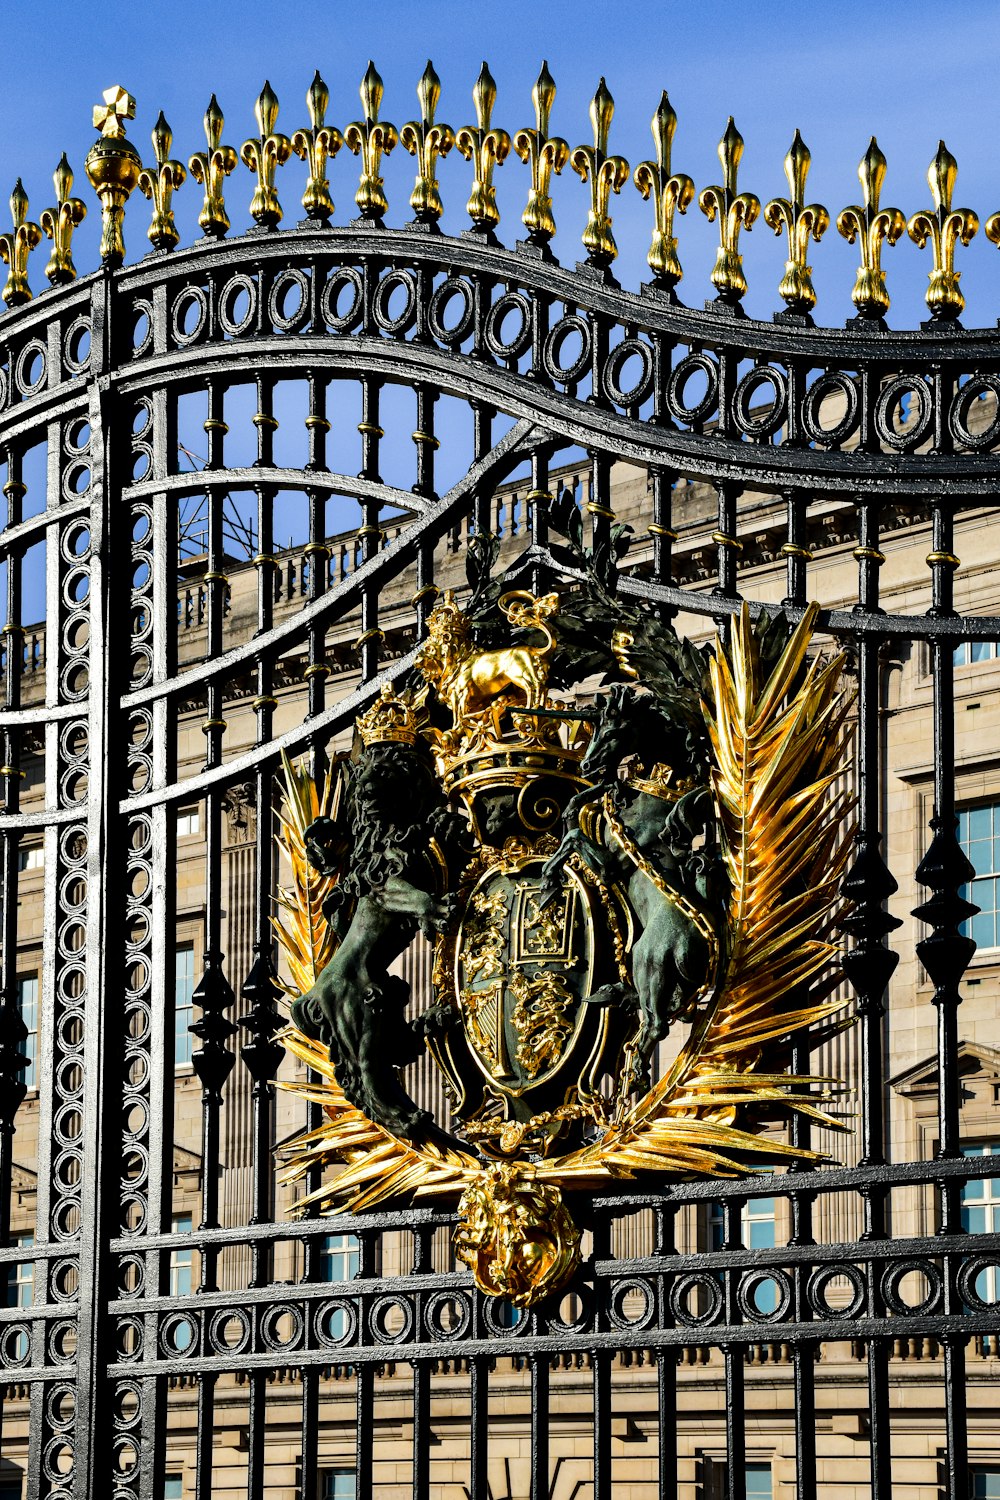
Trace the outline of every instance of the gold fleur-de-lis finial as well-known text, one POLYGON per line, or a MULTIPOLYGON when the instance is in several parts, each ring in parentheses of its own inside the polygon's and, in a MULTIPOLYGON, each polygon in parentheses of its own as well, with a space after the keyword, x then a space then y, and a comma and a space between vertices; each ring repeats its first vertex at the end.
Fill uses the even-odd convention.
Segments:
POLYGON ((382 156, 391 154, 399 139, 395 126, 378 118, 384 91, 383 81, 370 60, 359 90, 365 117, 348 125, 344 133, 344 141, 353 154, 361 156, 361 172, 355 200, 360 216, 374 225, 380 226, 389 207, 380 170, 382 156))
POLYGON ((838 232, 852 244, 858 239, 860 246, 860 263, 852 293, 852 300, 862 318, 880 321, 890 305, 881 258, 883 241, 893 246, 905 232, 907 222, 898 208, 880 209, 880 199, 887 166, 886 159, 873 136, 858 169, 858 174, 862 189, 863 204, 847 206, 837 217, 838 232))
POLYGON ((72 197, 73 173, 68 160, 64 152, 53 175, 56 203, 54 207, 43 210, 39 219, 40 227, 53 244, 53 251, 45 270, 46 278, 54 285, 68 283, 75 279, 77 273, 72 259, 71 248, 73 232, 86 216, 86 206, 81 199, 72 197))
POLYGON ((788 252, 784 275, 779 285, 779 293, 792 313, 808 314, 816 304, 816 295, 808 262, 809 238, 818 243, 830 225, 829 211, 822 204, 806 204, 806 182, 812 156, 796 129, 791 146, 784 160, 784 170, 789 189, 789 198, 775 198, 768 202, 763 213, 764 220, 778 236, 784 228, 787 234, 788 252))
POLYGON ((233 147, 222 144, 224 117, 214 92, 204 118, 204 127, 208 150, 193 154, 189 160, 189 169, 193 178, 204 187, 204 202, 199 218, 199 225, 206 236, 223 237, 231 226, 225 206, 224 198, 225 178, 235 170, 239 159, 233 147))
POLYGON ((135 100, 123 87, 114 86, 103 92, 103 104, 93 107, 93 124, 101 134, 86 156, 85 170, 100 200, 102 209, 102 232, 100 254, 103 264, 114 267, 121 264, 125 254, 123 227, 125 204, 137 183, 142 164, 138 151, 126 136, 126 122, 135 117, 135 100))
POLYGON ((569 146, 563 138, 549 135, 549 122, 557 88, 548 69, 547 61, 543 65, 532 92, 536 123, 534 128, 527 127, 518 131, 513 138, 514 150, 524 163, 530 162, 532 180, 526 207, 522 215, 522 221, 529 232, 529 242, 545 247, 556 232, 550 193, 551 175, 560 174, 569 157, 569 146))
POLYGON ((932 210, 922 210, 911 216, 908 225, 909 235, 922 250, 931 241, 933 256, 933 265, 925 298, 935 320, 950 321, 958 318, 966 303, 958 285, 960 273, 954 270, 954 259, 958 241, 967 247, 979 228, 978 216, 970 209, 952 209, 952 198, 957 175, 957 163, 942 140, 927 175, 934 206, 932 210))
POLYGON ((618 251, 612 230, 612 219, 608 211, 611 191, 619 195, 622 186, 629 180, 630 170, 628 162, 621 156, 609 155, 607 151, 610 127, 614 112, 614 101, 602 76, 590 107, 590 116, 594 139, 594 146, 582 145, 574 148, 569 163, 583 181, 590 184, 591 204, 582 238, 588 254, 588 263, 605 270, 617 256, 618 251))
POLYGON ((9 267, 9 273, 2 291, 2 298, 9 308, 30 301, 32 296, 27 277, 28 257, 41 240, 42 232, 38 225, 27 219, 29 201, 19 177, 10 198, 10 206, 13 224, 13 231, 0 234, 0 257, 9 267))
POLYGON ((309 176, 301 202, 308 218, 324 223, 333 215, 334 208, 327 178, 327 162, 334 158, 343 144, 343 138, 337 128, 326 123, 325 116, 329 101, 329 90, 317 69, 306 98, 311 127, 295 131, 291 139, 292 148, 300 159, 308 160, 309 176))
POLYGON ((437 176, 437 159, 447 155, 456 140, 452 128, 435 120, 436 109, 440 98, 441 83, 429 59, 416 89, 421 109, 421 120, 407 122, 400 131, 400 140, 406 150, 417 159, 418 170, 410 202, 417 222, 436 225, 443 211, 437 176))
POLYGON ((676 128, 677 118, 665 90, 651 122, 655 161, 643 161, 634 170, 633 181, 645 201, 652 198, 654 209, 654 228, 647 262, 654 274, 655 283, 671 292, 684 276, 677 252, 677 241, 674 235, 674 217, 677 212, 684 214, 694 197, 694 185, 690 176, 672 173, 671 160, 673 139, 676 128))
POLYGON ((730 116, 725 133, 717 149, 723 172, 723 184, 706 187, 699 196, 699 206, 711 222, 719 218, 720 244, 711 276, 720 301, 737 306, 748 289, 738 245, 742 229, 750 231, 760 212, 760 201, 754 194, 738 191, 738 170, 744 147, 744 141, 730 116))
POLYGON ((509 133, 491 125, 492 113, 496 98, 496 86, 485 60, 472 93, 478 125, 462 127, 456 134, 456 146, 466 160, 472 160, 474 165, 473 189, 466 210, 476 230, 486 236, 492 235, 500 219, 493 179, 494 166, 501 165, 508 155, 511 143, 509 133))
POLYGON ((264 85, 255 105, 255 116, 258 125, 259 135, 244 142, 241 148, 241 159, 257 176, 258 182, 250 204, 250 215, 260 227, 272 229, 279 224, 283 216, 276 186, 276 168, 287 161, 291 153, 291 143, 286 135, 275 132, 280 103, 267 81, 264 85))
POLYGON ((156 249, 170 250, 177 244, 179 237, 172 207, 172 193, 182 184, 186 176, 185 167, 178 161, 170 159, 172 132, 161 110, 151 134, 156 164, 155 168, 143 168, 139 175, 138 186, 145 197, 153 202, 153 215, 147 236, 156 249))

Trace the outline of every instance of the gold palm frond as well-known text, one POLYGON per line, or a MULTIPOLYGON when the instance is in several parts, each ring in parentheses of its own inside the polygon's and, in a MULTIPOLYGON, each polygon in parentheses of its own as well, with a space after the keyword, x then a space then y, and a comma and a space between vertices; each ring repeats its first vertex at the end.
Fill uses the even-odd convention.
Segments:
POLYGON ((838 949, 830 937, 850 841, 844 822, 851 798, 837 786, 844 761, 844 732, 851 699, 839 690, 843 656, 804 665, 818 608, 811 605, 766 679, 747 605, 734 623, 730 655, 718 650, 711 664, 711 702, 704 705, 715 756, 713 787, 719 810, 730 891, 727 947, 715 995, 668 1074, 598 1142, 552 1165, 551 1176, 585 1183, 642 1170, 736 1173, 748 1170, 740 1159, 744 1153, 801 1158, 813 1154, 736 1128, 733 1123, 740 1105, 768 1103, 794 1109, 834 1129, 842 1126, 795 1086, 815 1081, 756 1068, 787 1039, 840 1010, 846 1002, 826 999, 831 986, 821 980, 838 949))
POLYGON ((344 794, 344 773, 341 758, 335 759, 328 770, 320 790, 304 762, 293 764, 282 751, 284 792, 276 840, 291 869, 291 885, 279 886, 276 901, 278 912, 271 920, 288 969, 290 984, 278 978, 279 986, 293 999, 306 992, 332 957, 338 944, 323 914, 323 903, 336 884, 336 876, 322 876, 309 862, 305 840, 306 829, 318 816, 339 817, 344 794))

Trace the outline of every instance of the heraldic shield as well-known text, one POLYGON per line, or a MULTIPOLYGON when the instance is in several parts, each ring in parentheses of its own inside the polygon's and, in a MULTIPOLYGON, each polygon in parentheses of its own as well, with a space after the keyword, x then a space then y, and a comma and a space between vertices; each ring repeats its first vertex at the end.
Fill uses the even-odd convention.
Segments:
POLYGON ((807 1033, 814 1046, 848 1022, 836 997, 838 898, 851 829, 843 772, 851 695, 843 689, 843 659, 814 651, 815 607, 794 626, 782 616, 736 616, 726 637, 696 647, 655 613, 617 597, 612 574, 581 551, 576 581, 540 596, 482 574, 464 606, 450 592, 439 599, 408 679, 385 683, 357 723, 353 750, 336 758, 322 781, 288 764, 280 841, 293 873, 275 922, 293 1004, 285 1044, 321 1081, 287 1084, 323 1106, 324 1124, 292 1142, 284 1174, 289 1181, 336 1166, 302 1203, 360 1210, 402 1196, 460 1198, 455 1248, 483 1290, 525 1307, 563 1287, 578 1263, 580 1237, 564 1195, 652 1175, 731 1175, 806 1156, 777 1128, 797 1110, 834 1125, 816 1080, 790 1073, 791 1046, 807 1033), (440 1069, 451 1109, 437 1121, 406 1092, 406 1069, 427 1051, 440 1069), (421 933, 433 947, 431 991, 413 996, 396 962, 421 933), (673 1059, 658 1079, 653 1064, 666 1041, 673 1059))

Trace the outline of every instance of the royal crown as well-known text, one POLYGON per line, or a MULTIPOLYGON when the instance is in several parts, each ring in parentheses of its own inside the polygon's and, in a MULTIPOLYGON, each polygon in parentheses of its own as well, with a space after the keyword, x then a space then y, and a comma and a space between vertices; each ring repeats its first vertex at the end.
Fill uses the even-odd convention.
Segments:
POLYGON ((365 746, 387 743, 399 743, 414 746, 419 738, 415 714, 410 705, 396 695, 391 684, 383 683, 379 697, 368 710, 357 718, 357 729, 365 746))

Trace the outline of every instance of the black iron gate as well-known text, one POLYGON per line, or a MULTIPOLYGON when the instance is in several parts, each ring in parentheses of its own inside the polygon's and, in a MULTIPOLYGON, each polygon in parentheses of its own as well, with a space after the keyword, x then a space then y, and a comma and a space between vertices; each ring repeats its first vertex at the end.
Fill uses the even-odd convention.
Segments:
MULTIPOLYGON (((591 1445, 581 1492, 609 1498, 625 1460, 614 1421, 637 1417, 619 1372, 648 1372, 649 1495, 711 1494, 711 1474, 679 1474, 680 1430, 700 1409, 684 1360, 715 1361, 719 1494, 746 1494, 748 1361, 774 1349, 795 1469, 781 1493, 824 1494, 816 1446, 823 1349, 850 1341, 866 1395, 858 1434, 873 1498, 892 1494, 893 1364, 901 1341, 923 1342, 941 1435, 941 1494, 968 1497, 967 1351, 987 1357, 999 1324, 986 1288, 1000 1238, 963 1229, 963 1185, 1000 1175, 1000 1155, 962 1156, 959 983, 971 956, 954 783, 956 649, 1000 640, 1000 616, 957 614, 952 597, 963 517, 992 513, 1000 470, 1000 343, 995 332, 962 330, 946 242, 933 318, 917 333, 886 329, 877 258, 893 212, 879 230, 877 162, 857 217, 864 248, 857 317, 845 331, 814 327, 801 281, 781 284, 790 311, 769 325, 742 317, 737 228, 760 207, 737 193, 734 141, 715 205, 723 225, 717 302, 701 312, 677 302, 670 201, 691 196, 662 153, 645 179, 658 213, 652 282, 633 295, 612 279, 606 105, 577 168, 593 183, 585 262, 572 271, 551 258, 544 164, 567 154, 548 134, 549 98, 540 80, 536 125, 515 142, 534 172, 528 241, 509 251, 495 239, 489 160, 505 154, 481 87, 466 144, 474 162, 473 229, 461 238, 438 233, 433 107, 414 126, 417 221, 397 231, 382 226, 375 91, 369 78, 365 117, 346 132, 364 162, 357 222, 331 228, 320 139, 325 104, 313 90, 305 222, 279 233, 275 169, 290 152, 267 94, 243 159, 258 172, 257 228, 226 242, 222 192, 236 161, 209 113, 202 243, 121 265, 119 199, 137 178, 116 95, 93 176, 105 209, 104 269, 69 280, 70 183, 50 215, 53 290, 24 302, 31 221, 8 238, 10 311, 0 322, 0 448, 5 466, 3 711, 0 1255, 11 1289, 0 1322, 5 1388, 2 1479, 22 1474, 26 1497, 163 1497, 175 1430, 192 1434, 183 1493, 219 1494, 218 1456, 233 1425, 245 1494, 319 1496, 322 1434, 335 1424, 358 1497, 376 1492, 380 1403, 392 1404, 396 1493, 452 1493, 431 1469, 440 1381, 465 1414, 447 1483, 483 1500, 491 1457, 490 1384, 499 1365, 521 1375, 529 1452, 523 1492, 541 1500, 557 1485, 553 1383, 568 1366, 591 1445), (813 564, 823 544, 854 559, 856 594, 822 599, 821 630, 849 646, 858 676, 857 830, 846 974, 857 996, 857 1164, 733 1182, 670 1183, 588 1204, 589 1251, 571 1299, 512 1318, 441 1256, 449 1213, 423 1209, 291 1222, 275 1216, 274 1157, 282 1011, 273 981, 274 781, 281 754, 321 753, 412 659, 438 586, 451 580, 468 535, 492 530, 544 580, 566 570, 546 531, 549 498, 572 477, 595 547, 622 516, 613 469, 643 486, 627 517, 642 527, 619 587, 698 626, 777 598, 794 620, 824 584, 813 564), (889 1161, 884 1017, 894 966, 893 876, 884 862, 883 680, 896 654, 926 651, 934 734, 932 814, 917 878, 926 889, 919 954, 937 1016, 937 1117, 929 1159, 889 1161), (931 528, 919 612, 888 613, 879 598, 886 536, 931 528), (193 1076, 174 1037, 178 935, 197 927, 193 1076), (744 1243, 745 1205, 765 1195, 779 1203, 788 1229, 774 1249, 744 1243), (831 1200, 858 1208, 849 1238, 816 1237, 816 1212, 831 1200), (893 1206, 906 1191, 930 1206, 912 1235, 896 1229, 893 1206), (200 1134, 178 1139, 182 1087, 200 1097, 200 1134), (185 1172, 197 1182, 194 1223, 178 1223, 173 1196, 185 1172), (678 1226, 712 1206, 717 1236, 678 1237, 678 1226), (326 1274, 339 1235, 350 1236, 350 1281, 326 1274), (691 496, 712 491, 715 516, 692 530, 691 496), (242 1197, 221 1201, 222 1162, 242 1172, 242 1197), (770 1309, 752 1297, 763 1272, 777 1290, 770 1309), (40 953, 32 991, 23 953, 40 953)), ((172 249, 170 139, 159 132, 152 241, 172 249)), ((808 212, 792 181, 791 223, 808 212)))

